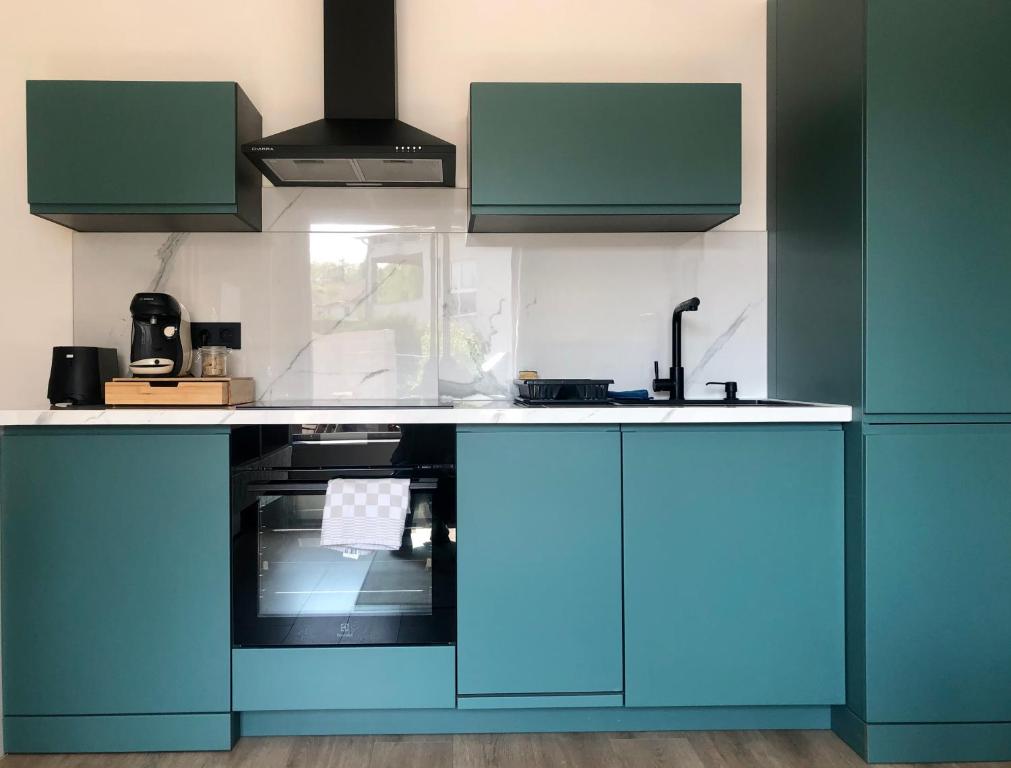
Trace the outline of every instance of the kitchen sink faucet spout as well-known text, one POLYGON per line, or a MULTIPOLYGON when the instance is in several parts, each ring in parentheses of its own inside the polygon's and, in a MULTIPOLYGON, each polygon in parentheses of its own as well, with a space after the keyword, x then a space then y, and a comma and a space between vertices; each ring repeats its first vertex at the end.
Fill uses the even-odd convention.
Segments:
POLYGON ((659 362, 654 360, 654 371, 653 392, 670 392, 670 400, 681 401, 685 400, 685 393, 684 370, 682 364, 681 315, 685 312, 693 312, 699 310, 700 300, 697 296, 677 304, 674 310, 672 318, 672 362, 669 372, 669 377, 665 379, 659 378, 659 362))

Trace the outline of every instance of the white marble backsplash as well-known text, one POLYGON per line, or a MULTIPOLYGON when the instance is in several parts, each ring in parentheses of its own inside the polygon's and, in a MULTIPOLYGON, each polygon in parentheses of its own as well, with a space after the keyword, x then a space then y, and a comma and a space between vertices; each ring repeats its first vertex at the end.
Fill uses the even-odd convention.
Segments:
POLYGON ((393 206, 380 194, 340 190, 358 197, 334 198, 334 190, 265 190, 265 232, 257 234, 74 234, 74 344, 118 347, 124 369, 129 352, 129 299, 138 291, 164 291, 183 301, 195 321, 241 321, 244 347, 231 356, 230 373, 254 377, 262 399, 399 398, 509 398, 517 369, 535 369, 544 377, 613 378, 617 389, 648 388, 653 360, 658 358, 663 375, 670 364, 671 311, 679 301, 698 295, 701 310, 683 315, 683 347, 688 396, 717 396, 722 390, 704 385, 709 380, 737 379, 742 397, 766 396, 766 233, 718 231, 703 234, 557 235, 469 235, 462 231, 458 189, 448 210, 443 196, 413 198, 403 189, 394 200, 427 200, 431 210, 393 206), (367 201, 368 214, 334 206, 335 198, 367 201))

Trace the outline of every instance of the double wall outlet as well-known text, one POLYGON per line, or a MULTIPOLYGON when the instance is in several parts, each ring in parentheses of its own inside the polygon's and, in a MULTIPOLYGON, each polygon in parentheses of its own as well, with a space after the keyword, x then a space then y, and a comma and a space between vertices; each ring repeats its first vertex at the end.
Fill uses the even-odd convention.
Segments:
POLYGON ((241 349, 241 322, 192 322, 190 326, 192 344, 195 349, 204 346, 223 346, 233 349, 241 349))

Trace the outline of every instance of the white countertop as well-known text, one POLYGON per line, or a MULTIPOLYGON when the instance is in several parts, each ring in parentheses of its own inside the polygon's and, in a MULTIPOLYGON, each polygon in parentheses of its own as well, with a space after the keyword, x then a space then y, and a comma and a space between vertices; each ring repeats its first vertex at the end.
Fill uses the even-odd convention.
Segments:
POLYGON ((41 410, 0 410, 0 426, 191 426, 261 424, 427 424, 515 425, 528 424, 731 424, 754 423, 838 423, 852 421, 852 409, 847 405, 805 404, 774 406, 648 406, 524 407, 501 401, 465 401, 448 408, 355 408, 240 408, 130 407, 41 410))

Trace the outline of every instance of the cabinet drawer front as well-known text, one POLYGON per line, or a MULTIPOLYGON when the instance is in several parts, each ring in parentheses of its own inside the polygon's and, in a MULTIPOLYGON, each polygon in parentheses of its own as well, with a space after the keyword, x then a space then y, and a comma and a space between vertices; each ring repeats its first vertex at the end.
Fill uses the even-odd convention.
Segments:
POLYGON ((232 654, 233 672, 233 709, 237 711, 270 711, 293 710, 455 708, 455 650, 452 646, 409 647, 380 647, 235 649, 232 654))
POLYGON ((236 203, 236 87, 234 83, 112 82, 76 81, 29 81, 27 85, 28 197, 32 205, 187 205, 236 203))

